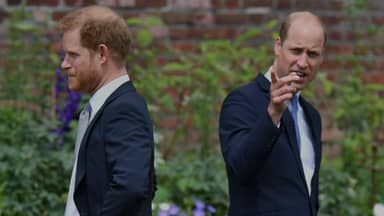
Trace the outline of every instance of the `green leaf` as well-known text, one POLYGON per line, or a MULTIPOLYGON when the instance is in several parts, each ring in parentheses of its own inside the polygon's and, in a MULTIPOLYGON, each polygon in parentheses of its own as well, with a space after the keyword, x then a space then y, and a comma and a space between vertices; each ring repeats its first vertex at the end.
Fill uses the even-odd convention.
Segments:
POLYGON ((149 26, 163 26, 164 24, 163 22, 159 17, 155 16, 147 16, 145 17, 146 23, 149 26))
POLYGON ((367 88, 372 91, 384 91, 384 84, 377 83, 379 84, 369 83, 371 84, 367 84, 367 88))
POLYGON ((55 53, 49 53, 49 57, 51 60, 53 64, 58 65, 60 63, 60 59, 58 55, 55 53))
POLYGON ((166 64, 162 67, 163 72, 164 71, 183 71, 189 68, 184 64, 175 62, 171 62, 166 64))
POLYGON ((249 29, 243 34, 239 36, 235 39, 237 43, 243 42, 243 41, 251 39, 261 34, 261 32, 262 32, 260 28, 252 28, 250 29, 249 29))
POLYGON ((267 29, 273 29, 277 26, 278 22, 278 20, 277 19, 273 19, 269 21, 268 21, 266 25, 267 29))
POLYGON ((15 23, 13 27, 18 30, 21 31, 31 31, 35 30, 35 26, 33 24, 24 22, 19 22, 15 23))
POLYGON ((153 38, 152 33, 149 31, 144 29, 140 29, 137 33, 137 39, 140 45, 140 46, 145 47, 146 47, 152 42, 153 38))
POLYGON ((128 25, 130 26, 131 25, 135 26, 136 25, 140 25, 144 24, 144 22, 142 18, 136 17, 132 17, 130 18, 129 18, 126 20, 128 25))

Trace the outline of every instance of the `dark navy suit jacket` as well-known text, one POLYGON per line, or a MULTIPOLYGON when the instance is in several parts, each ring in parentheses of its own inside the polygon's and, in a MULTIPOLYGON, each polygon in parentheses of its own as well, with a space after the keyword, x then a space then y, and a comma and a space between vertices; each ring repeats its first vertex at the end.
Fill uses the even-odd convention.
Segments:
POLYGON ((149 117, 146 104, 144 100, 136 91, 132 83, 128 82, 122 85, 114 92, 108 98, 92 120, 83 138, 79 153, 77 168, 74 199, 81 216, 147 216, 151 215, 151 202, 154 194, 155 186, 154 159, 154 147, 152 123, 149 117))
POLYGON ((255 80, 231 92, 224 101, 220 116, 220 126, 219 130, 222 153, 225 160, 229 184, 230 203, 229 216, 261 216, 265 215, 286 216, 313 216, 317 214, 318 206, 318 179, 321 156, 321 121, 319 113, 307 102, 300 96, 300 103, 303 108, 306 120, 311 131, 315 158, 315 169, 311 184, 311 195, 309 195, 298 150, 293 120, 287 108, 284 112, 278 128, 274 125, 268 114, 267 109, 270 100, 269 91, 270 83, 261 73, 255 80))

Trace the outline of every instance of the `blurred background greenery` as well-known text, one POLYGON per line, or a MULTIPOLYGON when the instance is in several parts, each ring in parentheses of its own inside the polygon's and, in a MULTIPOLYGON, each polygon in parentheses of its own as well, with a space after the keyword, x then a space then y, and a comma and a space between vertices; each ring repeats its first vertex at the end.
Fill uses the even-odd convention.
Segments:
MULTIPOLYGON (((147 100, 155 129, 156 155, 156 166, 158 178, 158 189, 154 202, 154 214, 169 209, 172 203, 181 211, 191 216, 199 201, 203 202, 206 215, 224 215, 228 206, 228 195, 225 169, 219 148, 218 131, 218 117, 222 100, 231 89, 256 77, 257 73, 265 71, 272 62, 272 43, 248 46, 249 42, 267 34, 272 38, 276 36, 277 21, 272 19, 259 28, 249 29, 234 40, 207 40, 199 43, 194 51, 188 52, 174 48, 169 41, 156 39, 150 28, 164 26, 161 18, 150 16, 143 18, 131 18, 126 21, 135 31, 135 45, 128 58, 128 68, 138 90, 147 100), (159 55, 170 57, 165 61, 159 61, 159 55), (207 205, 214 207, 215 211, 209 210, 207 205)), ((0 215, 63 215, 72 162, 77 115, 87 97, 66 89, 66 76, 59 68, 60 54, 51 52, 47 47, 51 36, 44 33, 43 29, 54 29, 52 21, 48 20, 37 24, 29 21, 31 14, 22 9, 11 11, 9 30, 9 48, 2 53, 4 65, 0 71, 0 215)), ((348 75, 330 79, 326 73, 319 73, 318 79, 305 94, 339 132, 339 136, 325 143, 320 178, 320 216, 357 215, 371 215, 374 203, 384 203, 384 162, 383 157, 384 85, 369 83, 361 79, 364 68, 361 60, 364 53, 354 52, 338 56, 338 60, 354 66, 348 75)), ((345 9, 349 16, 351 25, 360 25, 358 15, 364 6, 363 1, 356 1, 345 9)), ((380 26, 372 26, 366 33, 374 40, 384 32, 380 26)))

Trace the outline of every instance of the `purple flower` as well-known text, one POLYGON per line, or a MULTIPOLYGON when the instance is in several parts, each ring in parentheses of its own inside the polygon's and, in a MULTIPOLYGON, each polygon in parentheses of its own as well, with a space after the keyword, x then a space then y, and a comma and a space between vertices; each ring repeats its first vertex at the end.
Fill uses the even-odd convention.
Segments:
MULTIPOLYGON (((57 119, 59 123, 55 129, 54 127, 51 131, 57 135, 57 148, 61 149, 63 142, 63 137, 66 132, 69 132, 69 123, 73 120, 77 110, 81 97, 81 93, 74 92, 68 89, 68 79, 66 74, 62 71, 59 66, 55 71, 55 84, 54 93, 55 99, 54 110, 57 115, 57 119)), ((64 54, 62 50, 59 55, 62 61, 64 54)))
POLYGON ((209 205, 208 204, 207 208, 210 213, 216 213, 216 210, 213 206, 209 205))
MULTIPOLYGON (((177 204, 162 203, 159 205, 159 209, 157 213, 157 216, 188 216, 185 212, 181 212, 179 206, 175 205, 177 204)), ((192 210, 192 216, 199 216, 212 215, 216 212, 216 208, 211 205, 206 205, 203 201, 196 199, 194 203, 195 206, 192 210)))
POLYGON ((172 203, 168 211, 170 215, 177 215, 179 212, 179 207, 177 205, 173 204, 172 203))
POLYGON ((193 216, 205 216, 204 209, 194 208, 192 214, 193 212, 193 216))
POLYGON ((200 200, 195 200, 195 205, 196 209, 203 210, 204 210, 205 206, 205 203, 200 200))
POLYGON ((157 214, 157 216, 169 216, 169 215, 168 211, 164 210, 159 210, 157 214))

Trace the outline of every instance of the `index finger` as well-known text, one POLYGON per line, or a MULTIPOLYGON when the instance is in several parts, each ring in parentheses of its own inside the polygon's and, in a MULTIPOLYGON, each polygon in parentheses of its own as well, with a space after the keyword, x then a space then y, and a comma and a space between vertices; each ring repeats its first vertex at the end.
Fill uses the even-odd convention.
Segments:
POLYGON ((277 82, 279 79, 274 69, 275 68, 272 68, 271 73, 271 80, 273 84, 277 82))

